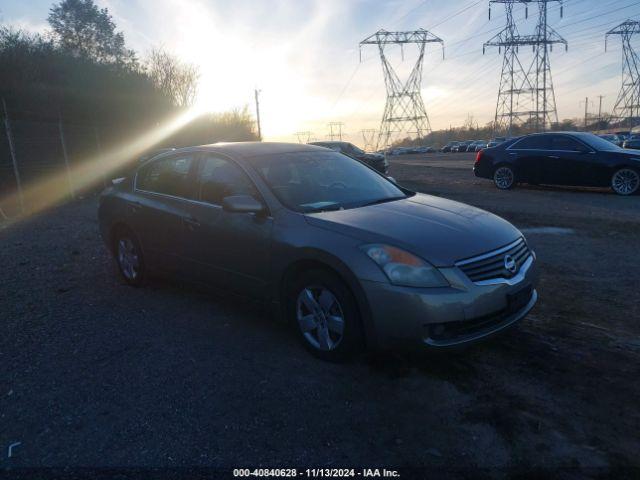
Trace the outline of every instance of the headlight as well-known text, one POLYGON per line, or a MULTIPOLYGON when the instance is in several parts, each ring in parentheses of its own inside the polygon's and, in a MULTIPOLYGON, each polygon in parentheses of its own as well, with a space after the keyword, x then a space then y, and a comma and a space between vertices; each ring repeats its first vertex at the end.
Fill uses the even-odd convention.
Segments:
POLYGON ((380 244, 363 245, 361 248, 384 272, 392 284, 401 286, 418 287, 445 287, 450 285, 440 272, 434 266, 410 253, 392 246, 380 244))

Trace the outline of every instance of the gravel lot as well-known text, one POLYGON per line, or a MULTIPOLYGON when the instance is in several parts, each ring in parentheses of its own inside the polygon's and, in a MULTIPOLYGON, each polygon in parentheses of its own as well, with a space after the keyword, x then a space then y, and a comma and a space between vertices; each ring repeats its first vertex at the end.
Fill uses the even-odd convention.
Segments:
POLYGON ((512 473, 534 468, 561 469, 564 475, 640 474, 640 260, 640 197, 622 198, 599 190, 523 187, 505 193, 471 174, 472 154, 433 155, 393 159, 391 174, 408 187, 472 204, 499 214, 523 229, 538 255, 541 274, 539 305, 518 328, 488 343, 457 354, 419 356, 368 354, 348 365, 327 364, 313 358, 299 346, 292 332, 256 307, 195 287, 158 279, 140 290, 122 285, 98 235, 95 198, 88 198, 16 224, 0 226, 2 282, 0 293, 0 468, 39 467, 212 467, 225 469, 250 466, 295 467, 425 466, 440 472, 468 474, 479 468, 512 473))

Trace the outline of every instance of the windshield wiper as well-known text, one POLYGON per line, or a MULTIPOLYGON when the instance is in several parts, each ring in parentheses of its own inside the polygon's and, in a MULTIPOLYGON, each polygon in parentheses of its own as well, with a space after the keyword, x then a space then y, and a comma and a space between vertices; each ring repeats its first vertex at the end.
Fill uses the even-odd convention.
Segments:
POLYGON ((390 202, 407 198, 407 196, 399 196, 395 197, 391 197, 379 199, 369 202, 360 205, 361 207, 375 205, 390 202))

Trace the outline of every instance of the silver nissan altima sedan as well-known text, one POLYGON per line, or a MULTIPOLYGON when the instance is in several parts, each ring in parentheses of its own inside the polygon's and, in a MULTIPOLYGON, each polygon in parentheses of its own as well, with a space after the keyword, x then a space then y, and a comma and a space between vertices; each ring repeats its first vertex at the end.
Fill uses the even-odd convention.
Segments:
POLYGON ((409 191, 355 159, 321 147, 296 144, 247 142, 218 144, 167 151, 140 164, 130 177, 118 180, 101 195, 98 215, 103 238, 112 254, 126 283, 139 286, 154 272, 208 284, 258 299, 276 311, 279 318, 294 325, 304 346, 319 357, 329 360, 342 360, 364 345, 370 348, 420 347, 440 350, 482 340, 520 321, 536 304, 535 256, 521 232, 500 217, 461 203, 409 191))

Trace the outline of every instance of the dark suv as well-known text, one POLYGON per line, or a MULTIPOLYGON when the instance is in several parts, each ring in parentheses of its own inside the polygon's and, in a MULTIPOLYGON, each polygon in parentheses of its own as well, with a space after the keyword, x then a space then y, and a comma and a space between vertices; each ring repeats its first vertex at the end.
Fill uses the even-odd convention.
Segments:
POLYGON ((384 155, 376 153, 367 153, 351 143, 338 141, 320 141, 318 142, 312 142, 309 144, 331 149, 337 151, 362 162, 377 170, 381 173, 387 175, 389 164, 384 155))

